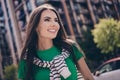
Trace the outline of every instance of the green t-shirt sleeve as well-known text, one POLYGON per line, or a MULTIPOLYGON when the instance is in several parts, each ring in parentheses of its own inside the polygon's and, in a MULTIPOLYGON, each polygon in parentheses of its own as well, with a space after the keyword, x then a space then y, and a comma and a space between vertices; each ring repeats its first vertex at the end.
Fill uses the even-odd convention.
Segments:
POLYGON ((24 80, 25 76, 26 65, 26 61, 24 60, 20 60, 19 64, 18 65, 18 79, 23 80, 24 80))
POLYGON ((83 55, 81 51, 80 51, 76 45, 77 44, 73 44, 72 46, 73 48, 74 54, 76 58, 77 62, 81 57, 82 59, 83 55))

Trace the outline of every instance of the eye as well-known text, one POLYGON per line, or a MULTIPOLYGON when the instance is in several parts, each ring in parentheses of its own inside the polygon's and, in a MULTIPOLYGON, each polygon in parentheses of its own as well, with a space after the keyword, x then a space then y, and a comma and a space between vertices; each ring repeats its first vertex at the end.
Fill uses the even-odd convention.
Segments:
POLYGON ((55 22, 59 22, 59 20, 57 19, 55 19, 55 22))
POLYGON ((48 18, 44 19, 44 21, 50 21, 50 19, 46 19, 48 18))

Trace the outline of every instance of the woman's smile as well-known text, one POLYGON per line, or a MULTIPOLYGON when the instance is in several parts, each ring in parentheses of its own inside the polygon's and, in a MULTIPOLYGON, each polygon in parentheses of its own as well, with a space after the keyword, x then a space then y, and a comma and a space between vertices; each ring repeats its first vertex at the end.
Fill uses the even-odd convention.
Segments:
POLYGON ((55 29, 48 29, 47 31, 52 33, 56 33, 57 30, 55 29))

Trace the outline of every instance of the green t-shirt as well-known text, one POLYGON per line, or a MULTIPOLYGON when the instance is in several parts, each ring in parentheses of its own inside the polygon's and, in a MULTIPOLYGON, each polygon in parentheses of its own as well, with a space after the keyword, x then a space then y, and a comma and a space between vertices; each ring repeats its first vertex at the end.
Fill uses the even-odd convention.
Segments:
MULTIPOLYGON (((41 50, 43 51, 39 50, 38 49, 37 54, 39 58, 45 61, 51 61, 53 58, 61 53, 60 49, 59 51, 54 45, 52 48, 45 50, 41 50)), ((33 76, 34 80, 50 80, 49 73, 50 75, 50 71, 49 68, 45 68, 39 67, 35 65, 33 67, 33 73, 34 75, 33 76)), ((77 80, 77 73, 76 69, 75 64, 73 61, 71 54, 69 57, 65 59, 65 61, 71 73, 71 75, 66 79, 64 79, 61 75, 61 80, 77 80)), ((26 61, 25 60, 21 60, 19 63, 18 73, 18 77, 19 79, 23 79, 24 80, 25 74, 26 65, 26 61)), ((78 61, 81 57, 83 57, 82 53, 74 46, 73 47, 74 53, 78 61)))

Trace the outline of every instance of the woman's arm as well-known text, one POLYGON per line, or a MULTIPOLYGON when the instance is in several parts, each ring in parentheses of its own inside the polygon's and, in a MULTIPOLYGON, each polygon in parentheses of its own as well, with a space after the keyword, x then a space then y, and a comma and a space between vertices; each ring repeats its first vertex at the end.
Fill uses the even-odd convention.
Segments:
POLYGON ((82 74, 85 80, 94 80, 94 79, 86 63, 84 59, 84 57, 82 57, 79 61, 78 59, 78 63, 80 71, 82 74))

